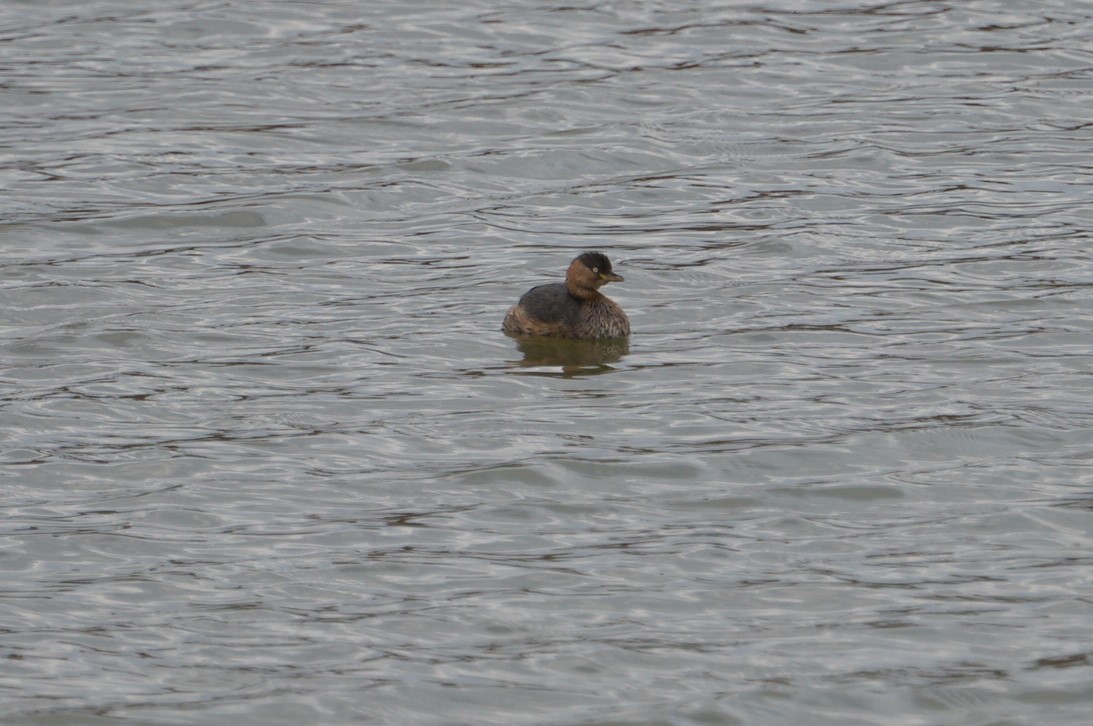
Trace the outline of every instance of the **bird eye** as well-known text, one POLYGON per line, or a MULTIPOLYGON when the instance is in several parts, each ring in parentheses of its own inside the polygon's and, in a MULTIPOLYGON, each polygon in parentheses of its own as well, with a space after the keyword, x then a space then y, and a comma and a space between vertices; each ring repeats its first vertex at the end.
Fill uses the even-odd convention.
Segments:
POLYGON ((599 270, 598 267, 593 267, 592 269, 593 273, 594 273, 598 274, 599 270))

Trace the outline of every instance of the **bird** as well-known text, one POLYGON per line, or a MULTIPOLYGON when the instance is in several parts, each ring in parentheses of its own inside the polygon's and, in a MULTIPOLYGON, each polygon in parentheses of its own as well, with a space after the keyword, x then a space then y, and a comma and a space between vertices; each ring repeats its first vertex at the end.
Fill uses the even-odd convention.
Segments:
POLYGON ((585 252, 574 258, 567 269, 565 283, 551 283, 534 287, 524 294, 508 312, 503 321, 502 330, 511 336, 542 336, 579 339, 621 338, 629 336, 631 331, 629 319, 619 305, 599 292, 599 288, 610 282, 621 282, 625 279, 614 272, 607 256, 599 252, 585 252))

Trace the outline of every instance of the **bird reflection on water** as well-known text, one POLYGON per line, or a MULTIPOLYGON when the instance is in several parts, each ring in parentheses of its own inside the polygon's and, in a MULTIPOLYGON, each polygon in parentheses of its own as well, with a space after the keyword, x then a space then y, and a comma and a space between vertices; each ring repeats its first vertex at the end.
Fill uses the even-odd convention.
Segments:
POLYGON ((629 338, 595 339, 569 339, 538 336, 519 336, 515 338, 519 350, 525 358, 517 364, 523 367, 546 367, 561 366, 563 375, 597 375, 615 370, 610 364, 618 362, 629 353, 629 338))

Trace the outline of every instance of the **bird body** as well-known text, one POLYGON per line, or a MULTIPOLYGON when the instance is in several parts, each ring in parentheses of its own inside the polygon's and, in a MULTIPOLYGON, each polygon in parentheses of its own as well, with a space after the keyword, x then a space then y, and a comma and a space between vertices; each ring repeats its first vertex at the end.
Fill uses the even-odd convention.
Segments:
POLYGON ((511 335, 529 335, 586 339, 613 338, 626 337, 631 333, 629 320, 619 305, 599 292, 598 288, 609 282, 620 282, 624 279, 612 271, 610 262, 605 255, 595 252, 586 252, 574 259, 567 270, 566 282, 541 285, 530 289, 508 312, 503 323, 503 331, 511 335))

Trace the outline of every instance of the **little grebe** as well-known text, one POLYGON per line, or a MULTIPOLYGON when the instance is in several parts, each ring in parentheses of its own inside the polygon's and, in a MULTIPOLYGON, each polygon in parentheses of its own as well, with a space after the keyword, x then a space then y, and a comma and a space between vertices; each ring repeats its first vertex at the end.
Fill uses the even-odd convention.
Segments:
POLYGON ((597 252, 585 252, 573 260, 567 271, 565 284, 555 283, 534 287, 522 296, 517 304, 508 311, 503 323, 503 331, 511 335, 536 335, 569 338, 588 339, 624 337, 630 335, 630 323, 622 308, 597 290, 609 282, 621 282, 624 278, 612 272, 611 263, 605 255, 597 252))

